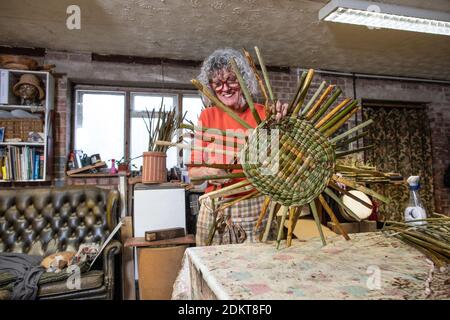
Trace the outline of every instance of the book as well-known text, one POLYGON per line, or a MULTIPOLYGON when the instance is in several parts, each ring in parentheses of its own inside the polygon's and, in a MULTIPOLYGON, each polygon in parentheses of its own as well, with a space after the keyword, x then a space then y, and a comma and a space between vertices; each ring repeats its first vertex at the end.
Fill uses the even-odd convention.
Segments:
POLYGON ((38 180, 39 178, 39 171, 40 161, 40 157, 38 153, 37 152, 34 156, 34 165, 33 180, 38 180))
POLYGON ((40 154, 39 171, 39 177, 40 179, 44 179, 44 155, 42 154, 40 154))

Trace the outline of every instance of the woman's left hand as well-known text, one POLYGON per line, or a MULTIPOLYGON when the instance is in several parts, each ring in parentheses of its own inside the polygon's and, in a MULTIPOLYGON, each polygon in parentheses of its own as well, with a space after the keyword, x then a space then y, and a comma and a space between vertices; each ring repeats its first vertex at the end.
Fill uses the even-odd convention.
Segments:
POLYGON ((287 113, 288 105, 287 103, 283 103, 283 104, 279 101, 278 100, 274 106, 273 103, 270 107, 271 113, 276 115, 275 116, 276 121, 280 121, 283 117, 285 117, 287 113))

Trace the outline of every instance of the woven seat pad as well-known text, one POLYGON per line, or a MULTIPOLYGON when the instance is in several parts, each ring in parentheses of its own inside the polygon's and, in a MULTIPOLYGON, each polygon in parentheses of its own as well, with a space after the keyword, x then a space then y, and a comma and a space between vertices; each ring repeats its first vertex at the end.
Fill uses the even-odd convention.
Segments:
POLYGON ((286 206, 299 206, 309 203, 314 199, 325 189, 334 171, 335 159, 334 149, 325 136, 313 127, 309 121, 292 118, 286 118, 278 123, 271 118, 261 123, 250 135, 240 154, 240 160, 247 178, 260 192, 270 197, 277 202, 286 206), (278 150, 270 150, 276 146, 277 135, 272 134, 273 129, 278 129, 278 150))

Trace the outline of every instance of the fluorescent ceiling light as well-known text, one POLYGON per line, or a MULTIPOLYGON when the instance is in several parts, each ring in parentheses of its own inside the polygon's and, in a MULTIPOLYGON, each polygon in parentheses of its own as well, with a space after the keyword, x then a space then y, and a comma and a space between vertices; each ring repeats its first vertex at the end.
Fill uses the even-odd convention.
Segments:
POLYGON ((433 11, 410 7, 385 4, 381 3, 355 0, 332 0, 324 7, 319 12, 319 19, 328 21, 366 26, 370 28, 384 28, 436 34, 450 36, 450 14, 443 12, 433 11))

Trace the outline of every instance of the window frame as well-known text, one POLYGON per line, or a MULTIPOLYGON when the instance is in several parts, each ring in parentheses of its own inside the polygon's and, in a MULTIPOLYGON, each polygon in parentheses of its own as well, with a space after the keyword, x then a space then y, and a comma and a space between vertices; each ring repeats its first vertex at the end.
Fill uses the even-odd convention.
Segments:
MULTIPOLYGON (((80 84, 73 84, 72 91, 75 98, 72 108, 72 117, 70 135, 70 150, 73 151, 75 147, 76 139, 76 132, 77 110, 80 102, 79 99, 79 92, 111 93, 111 94, 118 93, 125 93, 124 136, 124 154, 126 158, 130 158, 131 148, 131 118, 133 110, 132 109, 132 96, 137 94, 150 95, 168 95, 176 97, 176 112, 178 117, 181 118, 183 110, 183 97, 201 97, 196 89, 179 88, 145 87, 115 86, 88 84, 80 84)), ((177 165, 183 165, 183 150, 181 149, 177 156, 177 165)))

